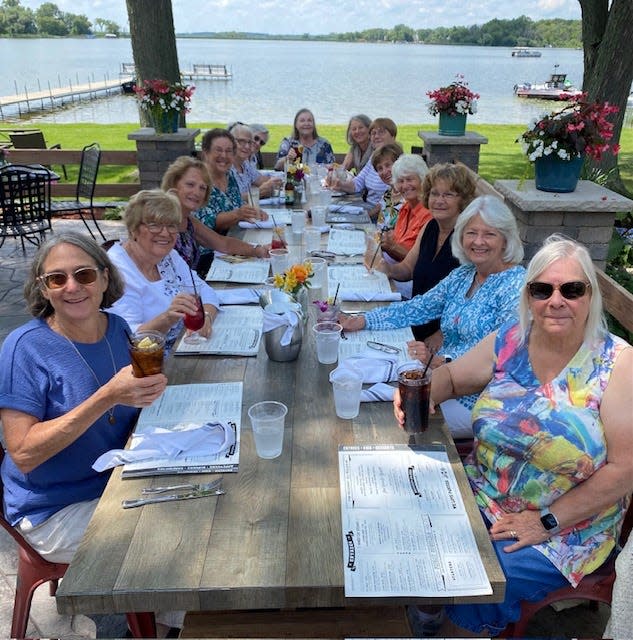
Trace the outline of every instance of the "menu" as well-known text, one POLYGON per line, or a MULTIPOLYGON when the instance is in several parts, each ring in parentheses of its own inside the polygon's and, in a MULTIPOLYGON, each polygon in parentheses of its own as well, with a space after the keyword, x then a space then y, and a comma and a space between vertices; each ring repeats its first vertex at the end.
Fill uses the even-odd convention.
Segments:
POLYGON ((274 224, 279 226, 284 225, 291 225, 291 212, 289 209, 273 208, 261 207, 264 211, 269 217, 272 222, 274 217, 274 224))
POLYGON ((186 422, 198 422, 202 424, 214 420, 228 423, 235 431, 235 444, 225 451, 209 455, 196 455, 181 457, 177 459, 157 458, 124 464, 121 477, 131 477, 175 474, 236 472, 239 466, 241 413, 243 382, 226 383, 192 384, 167 386, 163 394, 151 405, 142 409, 135 430, 135 434, 141 434, 159 427, 169 429, 186 422))
POLYGON ((383 300, 401 300, 401 294, 392 291, 389 280, 383 272, 375 271, 370 274, 364 265, 334 265, 328 267, 328 291, 335 291, 340 282, 340 287, 338 296, 340 300, 378 301, 383 300))
POLYGON ((361 354, 365 356, 373 355, 377 358, 384 358, 388 356, 395 362, 402 363, 410 360, 407 349, 407 342, 415 339, 410 326, 405 328, 384 330, 370 330, 366 329, 354 332, 345 332, 346 339, 339 341, 339 361, 361 354), (384 344, 395 348, 399 351, 393 354, 380 348, 384 344), (368 345, 372 342, 374 343, 373 348, 368 345))
POLYGON ((337 255, 364 255, 366 248, 366 235, 364 231, 360 230, 352 230, 331 228, 327 246, 327 251, 331 252, 337 255))
POLYGON ((270 268, 269 260, 251 258, 241 262, 235 263, 231 263, 224 260, 214 260, 205 278, 208 281, 216 281, 236 283, 259 284, 265 282, 268 276, 270 268))
POLYGON ((443 446, 368 445, 339 447, 339 470, 341 497, 345 590, 345 597, 438 597, 492 594, 492 589, 486 574, 454 474, 443 446))
POLYGON ((211 334, 207 340, 198 344, 187 344, 182 336, 174 350, 174 355, 188 355, 193 354, 255 356, 258 354, 262 334, 263 318, 263 309, 259 306, 234 305, 230 306, 223 306, 214 320, 211 334))

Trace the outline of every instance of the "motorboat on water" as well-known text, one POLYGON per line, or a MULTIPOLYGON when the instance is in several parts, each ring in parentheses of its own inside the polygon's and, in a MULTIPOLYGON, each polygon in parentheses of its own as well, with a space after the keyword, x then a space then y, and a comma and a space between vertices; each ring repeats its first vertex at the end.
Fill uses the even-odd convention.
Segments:
POLYGON ((517 57, 521 58, 528 57, 541 57, 542 53, 540 51, 526 47, 517 47, 512 50, 511 55, 513 57, 517 57))
POLYGON ((574 87, 567 79, 566 74, 560 73, 553 73, 547 82, 540 84, 534 84, 526 82, 514 85, 514 92, 518 97, 548 100, 563 100, 581 95, 582 91, 574 87))

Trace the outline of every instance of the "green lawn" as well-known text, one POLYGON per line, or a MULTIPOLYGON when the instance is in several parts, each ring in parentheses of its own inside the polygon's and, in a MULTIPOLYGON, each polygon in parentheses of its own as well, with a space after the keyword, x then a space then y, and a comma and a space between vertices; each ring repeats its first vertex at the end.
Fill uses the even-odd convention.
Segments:
MULTIPOLYGON (((480 162, 480 173, 490 184, 499 179, 517 179, 533 177, 533 169, 522 153, 519 145, 515 141, 526 128, 521 125, 482 125, 476 124, 471 127, 490 141, 482 147, 480 162)), ((128 134, 138 129, 137 123, 108 125, 92 124, 40 124, 48 144, 61 143, 63 149, 80 149, 87 144, 97 140, 103 149, 122 150, 135 148, 135 143, 127 138, 128 134)), ((630 192, 633 193, 633 124, 629 122, 622 132, 620 142, 621 148, 619 164, 622 177, 630 192)), ((318 132, 331 141, 335 152, 344 152, 348 149, 345 140, 346 125, 321 125, 318 132)), ((421 141, 417 134, 420 129, 435 130, 434 126, 405 125, 399 127, 398 138, 406 151, 410 151, 411 146, 421 146, 421 141)), ((276 151, 282 138, 290 133, 290 127, 283 125, 270 125, 271 136, 266 150, 276 151)), ((103 178, 117 182, 127 182, 129 170, 103 167, 103 178)), ((219 123, 191 123, 187 125, 192 128, 196 127, 204 130, 217 126, 224 126, 219 123)))

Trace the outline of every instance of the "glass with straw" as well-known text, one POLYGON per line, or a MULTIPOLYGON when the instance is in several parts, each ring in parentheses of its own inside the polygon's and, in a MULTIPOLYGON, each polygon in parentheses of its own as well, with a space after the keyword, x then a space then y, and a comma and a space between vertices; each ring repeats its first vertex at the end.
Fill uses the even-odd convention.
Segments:
POLYGON ((206 342, 206 338, 199 334, 199 330, 203 328, 205 321, 205 316, 204 309, 201 298, 196 286, 193 273, 191 273, 192 284, 182 284, 181 291, 188 294, 194 298, 196 306, 196 311, 192 314, 185 314, 183 321, 188 332, 184 339, 185 344, 199 344, 206 342))

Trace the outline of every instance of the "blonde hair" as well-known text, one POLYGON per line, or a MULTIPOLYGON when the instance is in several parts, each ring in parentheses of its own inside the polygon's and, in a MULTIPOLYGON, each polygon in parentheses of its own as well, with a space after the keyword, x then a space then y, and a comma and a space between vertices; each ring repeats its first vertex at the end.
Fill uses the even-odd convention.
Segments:
POLYGON ((130 238, 136 232, 142 223, 155 222, 165 224, 180 224, 182 219, 181 206, 178 197, 159 189, 141 190, 130 199, 124 214, 124 219, 130 238))

